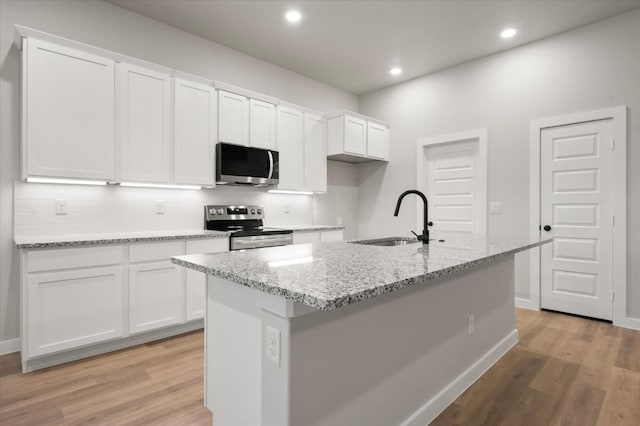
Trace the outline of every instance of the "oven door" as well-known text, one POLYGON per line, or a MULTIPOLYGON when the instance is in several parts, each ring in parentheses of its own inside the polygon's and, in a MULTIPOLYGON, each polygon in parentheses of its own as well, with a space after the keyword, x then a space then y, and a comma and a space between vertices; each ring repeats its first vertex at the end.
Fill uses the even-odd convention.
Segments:
POLYGON ((238 236, 234 237, 233 234, 230 238, 230 250, 239 250, 280 246, 289 245, 293 244, 293 236, 290 232, 289 234, 264 235, 244 236, 238 236))

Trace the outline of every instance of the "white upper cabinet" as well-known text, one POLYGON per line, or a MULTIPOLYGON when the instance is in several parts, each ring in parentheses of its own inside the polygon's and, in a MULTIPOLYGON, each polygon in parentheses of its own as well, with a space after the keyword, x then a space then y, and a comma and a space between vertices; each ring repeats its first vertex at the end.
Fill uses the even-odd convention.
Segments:
POLYGON ((386 123, 358 114, 346 111, 342 111, 327 117, 328 159, 350 162, 361 162, 379 160, 388 161, 389 139, 389 127, 386 123))
POLYGON ((171 100, 171 81, 169 75, 129 64, 117 64, 117 86, 118 132, 120 152, 120 180, 125 181, 165 183, 171 182, 171 100))
POLYGON ((249 99, 250 109, 249 120, 250 124, 249 139, 249 145, 253 147, 275 150, 277 146, 276 137, 276 108, 274 104, 255 99, 249 99))
POLYGON ((362 119, 349 115, 344 115, 344 152, 346 153, 358 155, 365 155, 366 149, 366 121, 362 119))
POLYGON ((247 97, 222 90, 218 90, 218 141, 223 142, 249 146, 249 100, 247 97))
POLYGON ((215 89, 210 86, 176 78, 174 82, 174 97, 175 101, 174 120, 174 183, 210 186, 215 186, 215 153, 217 122, 217 97, 215 89))
POLYGON ((309 191, 318 192, 327 192, 327 151, 325 133, 325 122, 322 116, 314 114, 304 113, 304 155, 305 159, 304 166, 304 172, 305 176, 304 183, 304 189, 309 191))
POLYGON ((277 144, 279 152, 279 180, 278 189, 293 190, 300 190, 304 189, 304 166, 305 162, 304 149, 304 115, 302 111, 293 108, 282 106, 278 106, 277 111, 277 136, 278 140, 277 144))
POLYGON ((72 49, 33 39, 24 40, 23 70, 23 109, 23 177, 34 176, 81 178, 111 180, 115 179, 114 156, 114 61, 72 49))
POLYGON ((367 124, 367 157, 383 160, 388 160, 389 144, 389 130, 387 126, 369 121, 367 124))

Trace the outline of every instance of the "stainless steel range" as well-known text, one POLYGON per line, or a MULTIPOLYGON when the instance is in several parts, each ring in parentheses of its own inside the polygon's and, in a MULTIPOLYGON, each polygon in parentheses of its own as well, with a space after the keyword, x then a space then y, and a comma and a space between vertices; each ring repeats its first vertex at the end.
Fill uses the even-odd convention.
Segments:
POLYGON ((292 230, 263 227, 264 209, 260 206, 209 205, 205 207, 205 228, 208 230, 213 230, 230 232, 230 250, 238 250, 289 245, 293 243, 293 234, 292 230))

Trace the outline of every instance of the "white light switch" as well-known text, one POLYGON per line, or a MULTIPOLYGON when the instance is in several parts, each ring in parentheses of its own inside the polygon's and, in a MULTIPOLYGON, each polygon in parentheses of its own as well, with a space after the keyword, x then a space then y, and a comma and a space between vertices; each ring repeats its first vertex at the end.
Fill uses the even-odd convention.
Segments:
POLYGON ((56 215, 66 215, 68 214, 67 205, 67 200, 63 199, 56 199, 55 202, 55 211, 56 215))
POLYGON ((164 214, 165 212, 165 202, 161 200, 157 200, 156 203, 156 214, 164 214))
POLYGON ((501 214, 502 212, 503 203, 501 202, 490 202, 489 211, 493 214, 501 214))

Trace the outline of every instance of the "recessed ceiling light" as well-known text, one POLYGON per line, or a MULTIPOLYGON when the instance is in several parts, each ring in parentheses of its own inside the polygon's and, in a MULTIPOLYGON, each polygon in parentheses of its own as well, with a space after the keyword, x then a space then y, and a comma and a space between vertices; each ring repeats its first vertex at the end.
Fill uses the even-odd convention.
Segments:
POLYGON ((292 23, 296 23, 300 21, 302 17, 301 13, 295 10, 290 10, 286 12, 285 17, 288 21, 292 23))
POLYGON ((395 67, 390 70, 390 74, 396 76, 401 74, 402 73, 402 69, 398 67, 395 67))
POLYGON ((517 34, 517 30, 514 28, 507 28, 502 31, 500 35, 501 35, 502 38, 510 38, 517 34))

